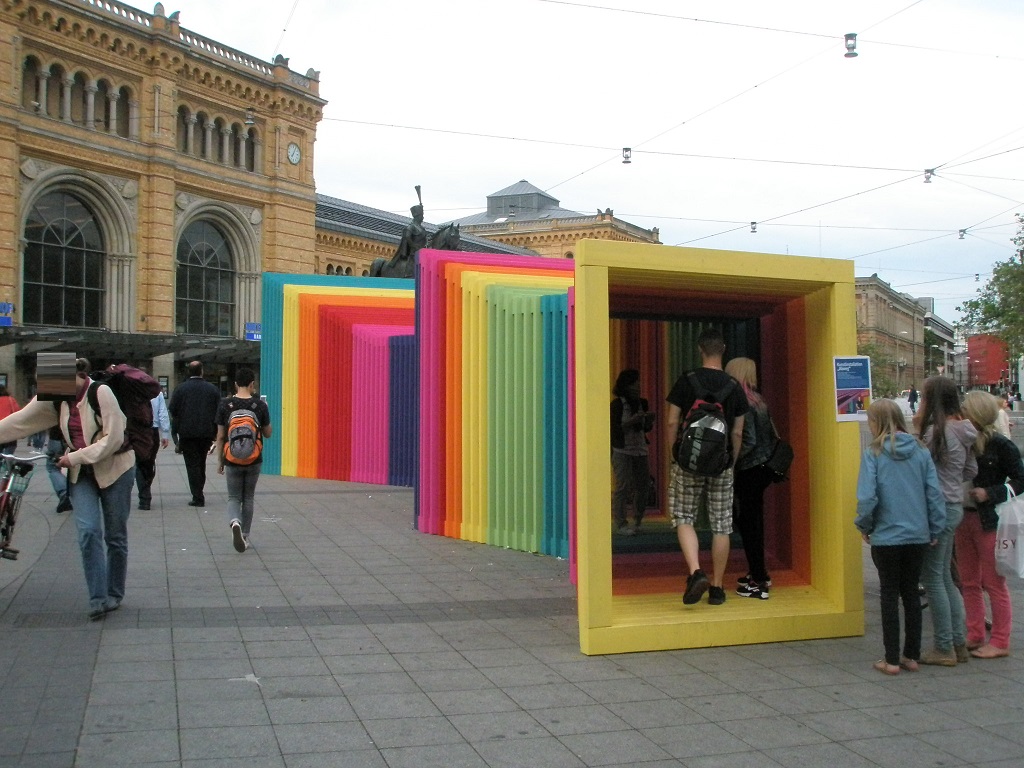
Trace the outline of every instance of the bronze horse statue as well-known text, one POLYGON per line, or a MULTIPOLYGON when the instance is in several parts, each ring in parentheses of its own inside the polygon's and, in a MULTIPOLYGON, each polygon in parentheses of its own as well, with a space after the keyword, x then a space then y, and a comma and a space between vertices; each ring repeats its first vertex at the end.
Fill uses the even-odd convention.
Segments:
POLYGON ((394 256, 390 260, 380 257, 374 260, 370 269, 370 277, 386 277, 411 278, 415 276, 415 257, 421 247, 428 247, 439 250, 459 250, 461 241, 459 225, 449 223, 442 226, 424 243, 425 232, 418 225, 414 211, 414 220, 403 232, 402 238, 394 256))

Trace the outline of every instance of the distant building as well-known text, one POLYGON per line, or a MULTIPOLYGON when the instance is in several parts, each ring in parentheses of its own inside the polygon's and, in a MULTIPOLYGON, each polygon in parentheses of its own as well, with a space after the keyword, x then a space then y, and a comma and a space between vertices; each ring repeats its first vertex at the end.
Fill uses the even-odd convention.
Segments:
POLYGON ((542 256, 556 258, 573 258, 577 242, 583 238, 630 242, 659 243, 659 230, 655 228, 649 230, 638 227, 614 216, 612 209, 599 210, 594 214, 587 214, 560 207, 560 201, 525 180, 521 181, 487 196, 486 211, 456 220, 463 234, 476 235, 534 251, 542 256))
POLYGON ((1011 369, 1007 344, 999 337, 989 334, 976 334, 967 337, 967 378, 966 389, 983 389, 993 392, 1002 392, 1016 386, 1016 382, 1011 381, 1011 369))

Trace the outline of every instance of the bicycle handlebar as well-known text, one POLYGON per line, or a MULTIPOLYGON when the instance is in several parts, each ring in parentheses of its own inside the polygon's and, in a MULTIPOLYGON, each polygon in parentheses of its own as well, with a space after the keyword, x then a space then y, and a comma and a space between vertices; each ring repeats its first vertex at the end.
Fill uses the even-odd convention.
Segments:
POLYGON ((18 461, 35 462, 47 458, 47 454, 39 453, 23 456, 12 454, 8 454, 0 453, 0 460, 12 464, 18 461))

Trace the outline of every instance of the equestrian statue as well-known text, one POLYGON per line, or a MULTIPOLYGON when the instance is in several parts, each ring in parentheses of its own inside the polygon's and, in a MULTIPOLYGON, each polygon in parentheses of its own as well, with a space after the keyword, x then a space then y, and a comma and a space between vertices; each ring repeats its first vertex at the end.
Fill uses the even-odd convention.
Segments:
MULTIPOLYGON (((370 268, 370 277, 411 278, 415 276, 416 255, 420 249, 428 246, 428 234, 423 225, 423 217, 424 209, 422 204, 421 187, 416 184, 415 189, 419 203, 411 207, 412 221, 403 228, 402 235, 394 256, 390 260, 380 257, 374 260, 370 268)), ((441 250, 460 250, 460 235, 459 226, 449 223, 439 228, 429 239, 429 247, 441 250)))

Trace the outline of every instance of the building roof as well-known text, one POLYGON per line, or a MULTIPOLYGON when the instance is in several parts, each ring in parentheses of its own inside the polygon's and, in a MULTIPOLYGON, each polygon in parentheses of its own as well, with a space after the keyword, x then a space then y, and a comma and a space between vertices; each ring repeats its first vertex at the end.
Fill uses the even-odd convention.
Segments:
MULTIPOLYGON (((412 218, 317 193, 315 211, 316 227, 368 239, 398 244, 404 228, 412 218)), ((478 252, 537 256, 534 251, 461 232, 461 250, 478 252)), ((432 235, 441 226, 424 221, 423 226, 432 235)))
POLYGON ((559 200, 524 179, 487 196, 487 210, 482 212, 458 219, 455 223, 467 226, 501 224, 511 221, 519 222, 561 220, 585 217, 588 215, 560 207, 559 200))

